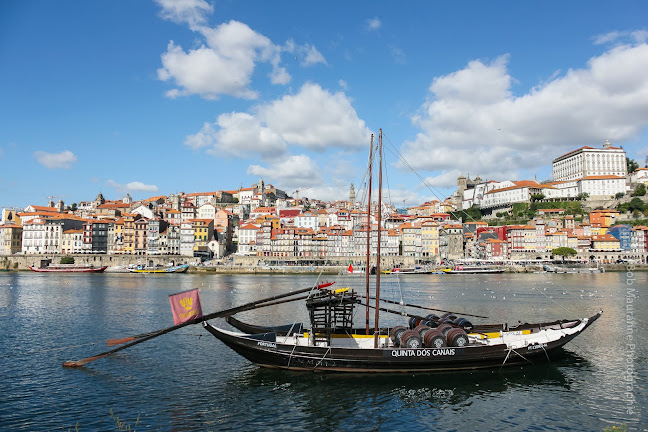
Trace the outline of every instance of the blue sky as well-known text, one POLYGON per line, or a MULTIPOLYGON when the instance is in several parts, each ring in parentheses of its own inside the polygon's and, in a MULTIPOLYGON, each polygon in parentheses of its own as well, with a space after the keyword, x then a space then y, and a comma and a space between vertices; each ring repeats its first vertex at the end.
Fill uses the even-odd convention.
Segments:
POLYGON ((92 200, 101 191, 107 199, 121 199, 127 191, 136 199, 160 194, 234 189, 253 184, 260 178, 292 194, 298 188, 309 188, 301 194, 318 199, 347 199, 350 181, 359 189, 365 170, 370 134, 384 129, 390 198, 398 206, 405 199, 408 205, 453 193, 459 173, 495 180, 550 179, 552 158, 584 145, 601 146, 606 139, 622 147, 643 166, 648 150, 648 3, 643 1, 501 2, 391 2, 143 1, 0 1, 0 207, 47 203, 47 196, 62 196, 66 203, 92 200), (391 156, 393 145, 435 190, 422 186, 420 179, 391 156))

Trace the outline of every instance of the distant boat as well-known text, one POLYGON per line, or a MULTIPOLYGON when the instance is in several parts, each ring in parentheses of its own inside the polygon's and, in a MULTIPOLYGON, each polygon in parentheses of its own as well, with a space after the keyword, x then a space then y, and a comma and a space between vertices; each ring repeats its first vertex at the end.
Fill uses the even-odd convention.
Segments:
POLYGON ((383 271, 382 273, 387 274, 431 274, 432 272, 431 270, 420 266, 417 266, 413 268, 394 268, 390 270, 383 271))
POLYGON ((502 273, 506 270, 502 268, 496 268, 485 266, 462 266, 460 265, 453 268, 442 269, 447 274, 489 274, 502 273))
POLYGON ((189 266, 186 264, 182 265, 164 268, 152 267, 142 267, 129 269, 130 272, 135 273, 153 273, 157 274, 180 273, 185 273, 188 269, 189 266))
POLYGON ((69 273, 100 273, 105 271, 108 266, 96 267, 92 265, 59 264, 51 264, 51 262, 48 266, 39 268, 30 266, 30 270, 37 272, 69 273))
POLYGON ((543 271, 551 273, 604 273, 605 269, 602 267, 580 267, 576 266, 570 267, 555 267, 545 264, 543 267, 543 271))

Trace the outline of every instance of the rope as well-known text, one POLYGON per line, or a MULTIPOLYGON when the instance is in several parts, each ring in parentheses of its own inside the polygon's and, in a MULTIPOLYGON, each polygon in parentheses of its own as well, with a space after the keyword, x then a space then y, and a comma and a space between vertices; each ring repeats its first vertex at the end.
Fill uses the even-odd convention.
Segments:
POLYGON ((314 367, 313 370, 317 369, 317 368, 321 363, 324 359, 329 353, 331 350, 331 348, 330 345, 324 355, 314 367))
POLYGON ((294 345, 289 357, 289 360, 287 366, 288 368, 290 365, 291 361, 294 351, 296 348, 297 344, 297 340, 295 340, 295 345, 294 345))

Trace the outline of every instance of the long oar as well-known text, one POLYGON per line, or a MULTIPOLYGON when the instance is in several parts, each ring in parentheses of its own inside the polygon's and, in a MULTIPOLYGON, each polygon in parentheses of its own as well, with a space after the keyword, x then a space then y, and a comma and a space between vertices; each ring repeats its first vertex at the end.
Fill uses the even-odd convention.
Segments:
MULTIPOLYGON (((384 302, 394 304, 422 309, 434 311, 466 316, 489 319, 488 317, 460 312, 456 312, 427 307, 413 304, 406 303, 402 304, 398 302, 381 298, 380 300, 384 302)), ((369 297, 370 299, 375 300, 375 297, 369 297)), ((361 296, 359 297, 366 298, 365 296, 361 296)))
MULTIPOLYGON (((200 318, 195 322, 192 321, 193 324, 214 318, 221 317, 252 309, 263 303, 263 307, 281 303, 266 303, 272 301, 310 291, 313 289, 320 289, 325 288, 334 284, 334 282, 325 282, 317 285, 311 288, 307 288, 293 292, 270 297, 245 304, 237 307, 207 315, 200 318)), ((107 346, 113 346, 154 335, 166 330, 166 328, 155 331, 141 334, 118 339, 108 339, 106 342, 107 346)), ((306 298, 307 297, 301 297, 297 299, 292 299, 288 301, 293 301, 306 298)))
POLYGON ((127 348, 189 325, 197 324, 210 319, 231 315, 236 313, 270 305, 266 303, 281 299, 287 297, 308 292, 314 289, 321 289, 332 285, 334 283, 325 283, 316 286, 307 288, 289 293, 278 295, 252 302, 239 306, 212 313, 186 322, 163 329, 152 332, 130 337, 131 338, 138 338, 127 344, 106 352, 101 353, 94 356, 75 361, 68 361, 63 363, 63 367, 79 367, 93 361, 115 353, 127 348))

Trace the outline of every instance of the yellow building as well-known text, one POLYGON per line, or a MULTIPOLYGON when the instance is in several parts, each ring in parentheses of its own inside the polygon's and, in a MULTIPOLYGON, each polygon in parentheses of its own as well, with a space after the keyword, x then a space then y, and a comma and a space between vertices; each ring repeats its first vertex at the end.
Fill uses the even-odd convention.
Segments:
POLYGON ((0 225, 0 255, 12 255, 21 251, 22 245, 22 237, 23 227, 19 225, 9 224, 7 225, 0 225))
POLYGON ((213 236, 214 232, 214 219, 192 219, 187 221, 192 223, 192 226, 194 234, 194 245, 193 249, 195 253, 196 252, 208 253, 208 247, 207 243, 210 241, 213 236))
POLYGON ((115 222, 114 229, 114 235, 113 254, 124 254, 123 248, 124 244, 124 229, 125 223, 123 218, 121 218, 115 222))
POLYGON ((132 255, 135 253, 135 221, 141 217, 139 214, 123 214, 124 228, 123 242, 122 253, 132 255))
POLYGON ((439 255, 439 226, 436 222, 428 221, 421 224, 421 232, 422 252, 422 256, 427 257, 433 257, 439 255))
POLYGON ((620 241, 612 235, 606 234, 601 235, 592 235, 592 244, 591 249, 595 251, 613 251, 620 250, 620 241))

